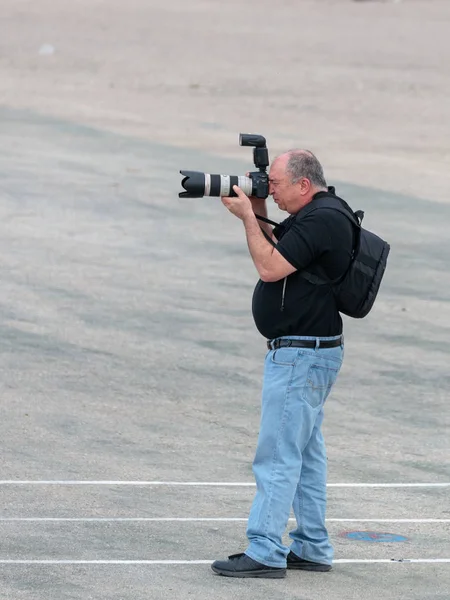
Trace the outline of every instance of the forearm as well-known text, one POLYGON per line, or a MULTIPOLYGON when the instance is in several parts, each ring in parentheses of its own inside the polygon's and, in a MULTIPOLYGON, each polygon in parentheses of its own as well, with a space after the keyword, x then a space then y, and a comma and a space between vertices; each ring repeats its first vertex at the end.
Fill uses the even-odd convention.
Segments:
MULTIPOLYGON (((269 266, 274 248, 265 238, 260 228, 259 222, 256 218, 254 213, 249 212, 243 219, 249 251, 260 277, 263 281, 267 279, 269 275, 269 266)), ((270 233, 268 233, 271 237, 271 227, 270 229, 270 233)))
POLYGON ((232 213, 243 221, 246 233, 248 247, 253 261, 262 281, 267 282, 275 282, 288 276, 293 273, 296 269, 289 261, 285 259, 279 251, 274 248, 275 244, 271 244, 264 235, 255 216, 255 208, 249 197, 237 186, 233 186, 233 190, 237 193, 235 197, 223 197, 222 202, 232 213))

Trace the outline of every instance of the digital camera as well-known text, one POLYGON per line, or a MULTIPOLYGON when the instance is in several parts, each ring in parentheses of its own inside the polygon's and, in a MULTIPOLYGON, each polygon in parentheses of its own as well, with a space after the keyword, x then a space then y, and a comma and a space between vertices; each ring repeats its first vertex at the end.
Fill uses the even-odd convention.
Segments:
POLYGON ((195 171, 180 170, 180 174, 184 177, 181 183, 185 191, 178 194, 180 198, 199 198, 205 196, 230 197, 238 195, 233 190, 234 185, 239 186, 246 195, 264 199, 269 196, 269 186, 267 168, 269 164, 268 150, 266 146, 266 139, 261 135, 240 133, 239 138, 239 145, 254 147, 253 154, 254 165, 259 171, 251 172, 248 176, 211 174, 195 171))

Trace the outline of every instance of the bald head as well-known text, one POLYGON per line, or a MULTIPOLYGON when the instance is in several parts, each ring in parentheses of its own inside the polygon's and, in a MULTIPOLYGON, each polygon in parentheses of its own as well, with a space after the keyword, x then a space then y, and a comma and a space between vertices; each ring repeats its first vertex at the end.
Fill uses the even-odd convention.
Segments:
POLYGON ((317 191, 327 190, 327 185, 321 164, 311 151, 303 149, 293 149, 275 158, 271 166, 269 179, 270 187, 270 192, 281 209, 293 214, 309 202, 317 191))
POLYGON ((327 189, 327 184, 324 175, 322 166, 315 155, 311 151, 304 149, 293 149, 277 157, 282 160, 286 170, 291 179, 291 183, 297 183, 303 177, 307 178, 311 182, 312 186, 327 189))

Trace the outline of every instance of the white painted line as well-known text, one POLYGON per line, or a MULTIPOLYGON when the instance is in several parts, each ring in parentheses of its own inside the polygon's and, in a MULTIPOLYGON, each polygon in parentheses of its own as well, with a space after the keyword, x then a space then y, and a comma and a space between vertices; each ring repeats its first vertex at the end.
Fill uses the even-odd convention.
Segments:
POLYGON ((401 518, 397 519, 393 518, 368 519, 344 518, 332 518, 328 519, 325 519, 329 522, 343 522, 366 523, 420 523, 424 524, 435 523, 450 523, 450 519, 428 518, 417 519, 411 518, 401 518))
POLYGON ((333 561, 333 563, 343 564, 356 563, 450 563, 450 558, 440 558, 436 559, 338 559, 333 561))
MULTIPOLYGON (((216 559, 208 560, 112 560, 16 560, 12 559, 8 560, 4 560, 0 559, 0 564, 23 565, 140 565, 209 565, 216 559)), ((383 563, 399 564, 400 563, 450 563, 450 558, 439 558, 435 559, 338 559, 333 561, 333 564, 360 564, 383 563)))
POLYGON ((327 487, 346 488, 429 488, 450 487, 450 482, 442 482, 438 483, 333 483, 327 484, 327 487))
MULTIPOLYGON (((0 480, 0 485, 43 485, 80 486, 87 485, 98 486, 102 485, 115 486, 195 486, 200 487, 204 486, 215 487, 255 487, 255 483, 251 482, 205 482, 161 481, 130 481, 120 480, 116 481, 100 480, 16 480, 0 480)), ((335 488, 431 488, 450 487, 450 482, 441 482, 439 483, 329 483, 326 487, 335 488)))
MULTIPOLYGON (((205 517, 206 518, 190 517, 181 518, 173 517, 76 517, 72 518, 58 517, 0 517, 0 522, 246 522, 249 518, 205 517)), ((450 523, 450 519, 428 518, 417 519, 411 518, 398 519, 390 518, 327 518, 326 522, 371 523, 420 523, 424 524, 437 523, 450 523)), ((295 517, 288 520, 295 522, 295 517)))

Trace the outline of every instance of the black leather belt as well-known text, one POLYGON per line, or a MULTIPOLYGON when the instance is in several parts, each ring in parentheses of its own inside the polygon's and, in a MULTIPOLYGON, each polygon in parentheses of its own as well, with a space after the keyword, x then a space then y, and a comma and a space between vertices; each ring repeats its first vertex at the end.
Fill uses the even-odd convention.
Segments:
POLYGON ((287 339, 283 339, 267 340, 267 346, 269 350, 275 350, 282 347, 289 347, 318 348, 332 348, 340 346, 343 342, 343 336, 333 340, 318 340, 316 344, 316 340, 305 340, 287 339))

